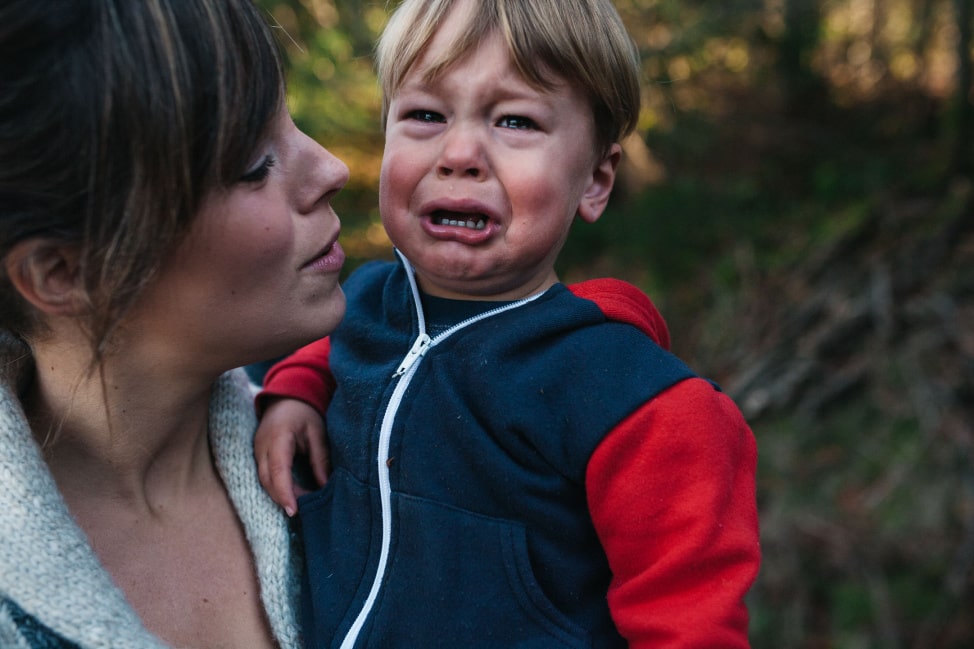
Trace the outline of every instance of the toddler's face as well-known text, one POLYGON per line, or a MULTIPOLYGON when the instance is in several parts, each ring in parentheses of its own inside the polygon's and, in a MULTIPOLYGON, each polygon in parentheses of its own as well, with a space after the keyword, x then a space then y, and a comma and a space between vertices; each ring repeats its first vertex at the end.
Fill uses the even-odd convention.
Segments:
POLYGON ((619 148, 603 160, 595 152, 591 109, 580 93, 569 83, 559 83, 553 91, 542 91, 528 84, 515 68, 502 37, 490 34, 470 55, 445 70, 431 83, 424 82, 423 72, 462 27, 463 2, 458 4, 432 41, 424 56, 414 65, 390 103, 380 183, 380 212, 391 240, 414 264, 421 287, 430 294, 453 298, 517 299, 537 292, 557 282, 553 267, 576 213, 588 222, 599 218, 612 185, 619 148))

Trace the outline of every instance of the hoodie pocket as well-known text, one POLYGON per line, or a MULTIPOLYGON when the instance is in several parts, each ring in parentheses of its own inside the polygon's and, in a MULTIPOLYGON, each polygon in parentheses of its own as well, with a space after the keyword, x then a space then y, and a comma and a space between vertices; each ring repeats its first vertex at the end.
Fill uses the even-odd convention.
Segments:
POLYGON ((371 647, 414 647, 453 646, 459 647, 580 648, 592 646, 592 639, 586 631, 554 606, 545 595, 532 569, 525 527, 518 523, 484 516, 418 498, 396 494, 394 498, 394 530, 392 551, 386 579, 372 616, 363 633, 371 647))

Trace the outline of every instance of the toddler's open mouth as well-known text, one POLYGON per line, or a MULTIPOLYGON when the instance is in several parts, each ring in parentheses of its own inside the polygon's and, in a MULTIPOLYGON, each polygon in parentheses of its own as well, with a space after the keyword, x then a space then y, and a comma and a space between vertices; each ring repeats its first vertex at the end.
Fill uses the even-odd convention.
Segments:
POLYGON ((451 226, 466 228, 476 230, 483 230, 487 224, 487 217, 481 214, 475 214, 437 210, 431 216, 432 223, 436 225, 451 226))

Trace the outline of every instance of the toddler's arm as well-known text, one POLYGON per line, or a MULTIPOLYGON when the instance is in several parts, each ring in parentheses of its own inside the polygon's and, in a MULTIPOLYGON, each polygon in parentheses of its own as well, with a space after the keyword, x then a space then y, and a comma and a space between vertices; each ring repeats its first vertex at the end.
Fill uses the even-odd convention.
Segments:
POLYGON ((260 480, 273 499, 291 516, 296 512, 296 496, 304 492, 299 485, 295 485, 291 472, 295 455, 299 452, 307 457, 314 483, 321 487, 327 480, 328 462, 323 417, 335 388, 335 382, 329 366, 330 338, 324 338, 302 348, 274 365, 265 375, 263 389, 257 396, 256 405, 261 421, 254 439, 254 446, 260 480))
POLYGON ((254 451, 258 466, 259 479, 273 500, 283 508, 292 517, 297 510, 296 497, 308 491, 292 479, 292 468, 295 456, 298 452, 307 458, 315 483, 322 487, 328 479, 328 457, 325 441, 324 421, 319 413, 311 406, 297 399, 274 399, 266 406, 254 439, 254 451))
POLYGON ((632 649, 747 649, 748 645, 748 613, 743 599, 757 576, 760 558, 757 509, 755 494, 756 447, 754 437, 732 400, 701 379, 690 379, 676 384, 631 415, 606 437, 591 458, 585 475, 590 511, 613 573, 608 599, 613 619, 632 649))

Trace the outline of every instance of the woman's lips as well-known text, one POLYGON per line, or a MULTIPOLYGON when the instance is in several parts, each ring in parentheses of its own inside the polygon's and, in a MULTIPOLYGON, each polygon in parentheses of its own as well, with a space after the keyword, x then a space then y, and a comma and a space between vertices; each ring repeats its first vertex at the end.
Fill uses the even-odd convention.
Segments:
POLYGON ((304 265, 303 269, 327 272, 339 272, 342 268, 345 261, 345 254, 338 241, 336 241, 326 248, 316 257, 304 265))

